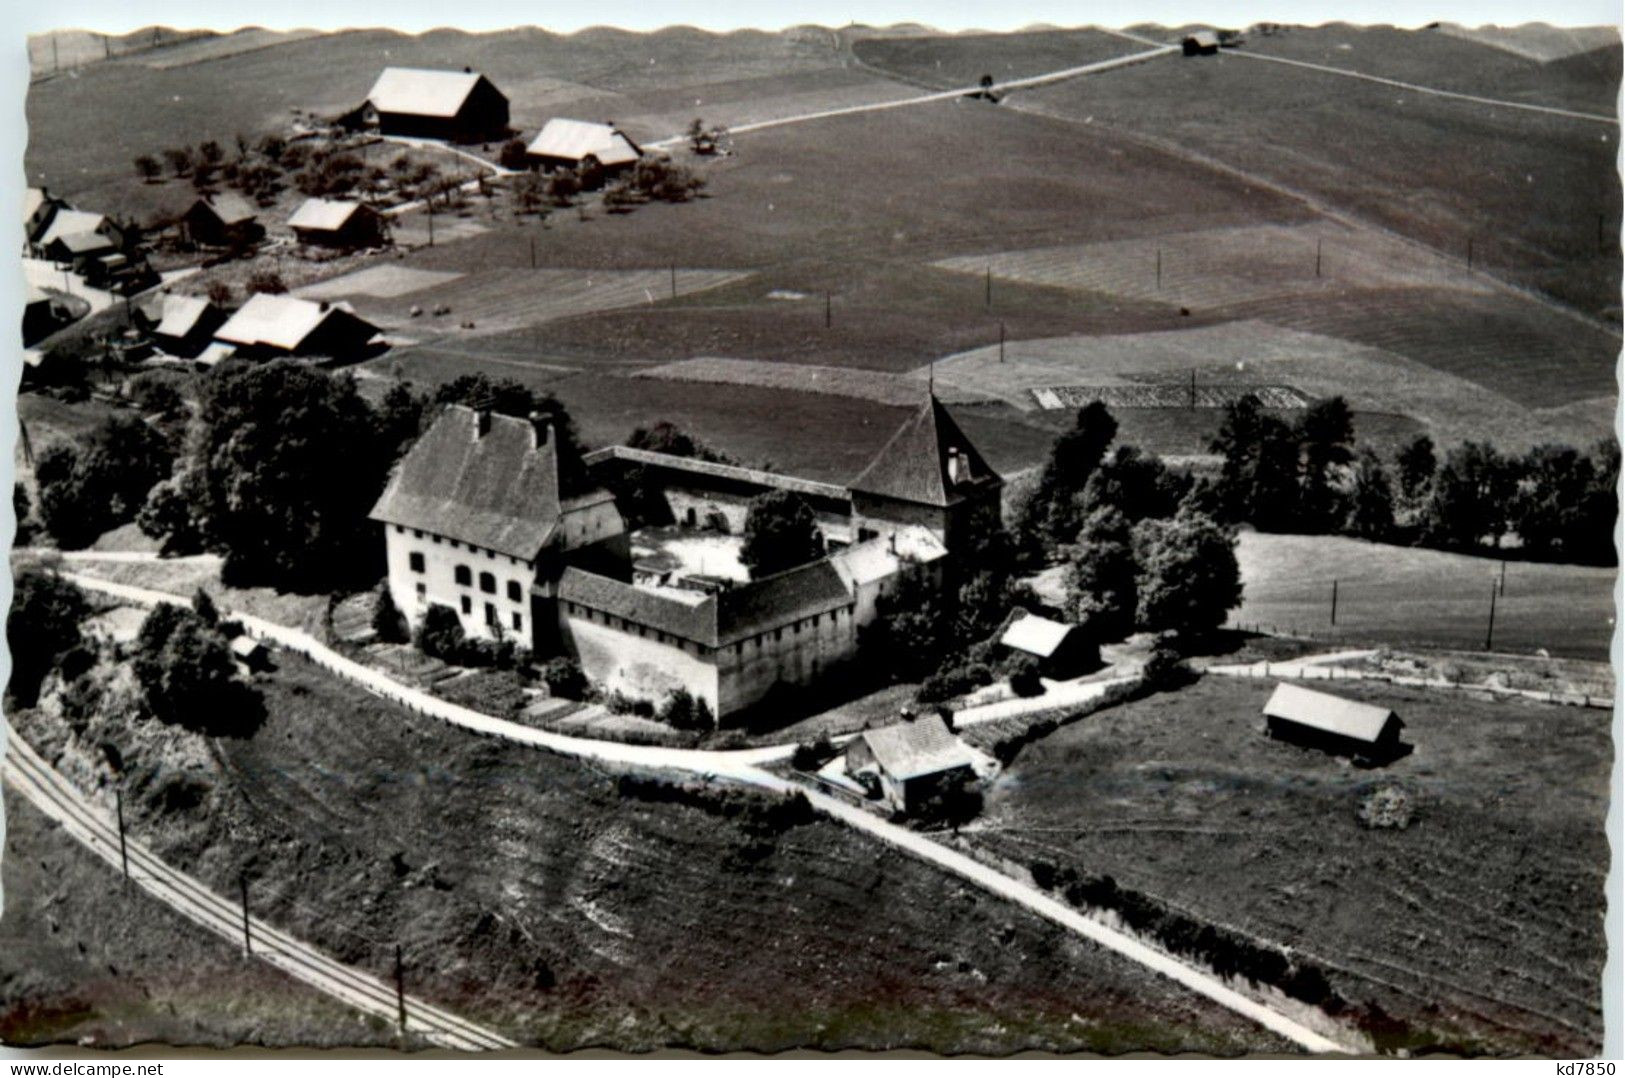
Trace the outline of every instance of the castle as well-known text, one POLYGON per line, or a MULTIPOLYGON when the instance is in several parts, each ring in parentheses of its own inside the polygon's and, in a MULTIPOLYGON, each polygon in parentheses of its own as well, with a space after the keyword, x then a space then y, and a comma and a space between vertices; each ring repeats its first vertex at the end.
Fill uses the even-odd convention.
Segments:
POLYGON ((557 443, 545 418, 522 419, 449 405, 400 462, 370 516, 384 527, 390 594, 415 630, 432 604, 453 609, 470 637, 519 639, 540 655, 568 653, 603 689, 657 702, 678 687, 705 701, 719 720, 758 703, 776 686, 809 686, 856 656, 859 630, 876 617, 876 602, 910 572, 940 579, 941 562, 1000 521, 1001 480, 933 395, 907 419, 859 476, 845 487, 762 471, 622 447, 602 449, 585 457, 590 482, 584 492, 561 492, 557 443), (751 498, 771 490, 793 491, 811 506, 827 544, 826 557, 758 579, 652 566, 635 555, 634 536, 609 489, 633 469, 660 497, 677 533, 739 533, 751 498))

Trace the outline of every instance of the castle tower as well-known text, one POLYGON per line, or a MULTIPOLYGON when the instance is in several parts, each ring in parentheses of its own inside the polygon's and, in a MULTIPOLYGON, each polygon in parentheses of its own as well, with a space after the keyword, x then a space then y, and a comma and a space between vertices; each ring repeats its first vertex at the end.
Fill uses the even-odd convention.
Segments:
POLYGON ((961 551, 978 532, 1000 525, 1002 479, 985 460, 934 395, 903 425, 850 486, 854 535, 858 541, 895 532, 904 525, 923 526, 935 534, 950 552, 961 551))

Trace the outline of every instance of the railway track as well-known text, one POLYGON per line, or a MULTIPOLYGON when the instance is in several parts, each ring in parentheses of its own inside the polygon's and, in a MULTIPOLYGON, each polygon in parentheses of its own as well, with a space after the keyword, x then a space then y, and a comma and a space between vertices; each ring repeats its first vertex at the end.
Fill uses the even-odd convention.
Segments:
MULTIPOLYGON (((404 1029, 440 1047, 467 1052, 483 1052, 518 1047, 517 1043, 410 995, 399 999, 395 988, 377 977, 337 961, 262 920, 251 916, 247 924, 252 956, 361 1011, 394 1022, 401 1021, 404 1005, 404 1029)), ((8 785, 62 827, 67 833, 117 870, 122 866, 118 828, 102 809, 90 803, 15 733, 7 730, 4 769, 8 785)), ((237 945, 245 940, 240 906, 163 861, 138 842, 126 838, 130 881, 194 923, 237 945)))

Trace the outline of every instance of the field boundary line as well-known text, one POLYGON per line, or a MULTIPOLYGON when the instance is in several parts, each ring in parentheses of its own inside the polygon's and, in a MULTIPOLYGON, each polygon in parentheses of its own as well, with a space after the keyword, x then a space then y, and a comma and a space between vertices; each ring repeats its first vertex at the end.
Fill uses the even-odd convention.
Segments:
POLYGON ((1496 107, 1527 111, 1619 126, 1619 117, 1572 110, 1554 106, 1523 103, 1434 88, 1316 63, 1235 49, 1230 55, 1246 59, 1276 63, 1389 86, 1423 94, 1496 107))
MULTIPOLYGON (((122 865, 116 826, 82 793, 50 765, 8 724, 5 730, 7 783, 100 859, 117 870, 122 865)), ((376 976, 342 963, 257 917, 249 916, 250 937, 261 946, 250 954, 326 995, 363 1012, 390 1020, 398 1019, 396 992, 376 976)), ((171 910, 232 944, 243 940, 240 908, 191 876, 168 864, 135 838, 126 836, 131 881, 171 910)), ((483 1050, 518 1047, 516 1043, 415 997, 406 996, 407 1027, 446 1047, 462 1050, 483 1050)))

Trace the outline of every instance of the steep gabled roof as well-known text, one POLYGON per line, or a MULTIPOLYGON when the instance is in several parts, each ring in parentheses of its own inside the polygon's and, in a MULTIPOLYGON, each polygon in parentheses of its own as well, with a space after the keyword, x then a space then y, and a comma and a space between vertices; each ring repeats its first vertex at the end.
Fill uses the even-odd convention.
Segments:
POLYGON ((449 118, 456 115, 483 76, 478 73, 401 67, 388 67, 381 73, 368 95, 367 100, 379 113, 419 115, 449 118))
POLYGON ((1051 658, 1065 641, 1074 626, 1030 613, 1011 622, 999 640, 1001 645, 1044 658, 1051 658))
POLYGON ((480 413, 463 405, 448 406, 399 463, 370 515, 370 519, 416 529, 528 561, 534 560, 551 539, 560 515, 556 439, 550 437, 542 447, 535 447, 533 425, 527 420, 490 413, 488 430, 479 435, 480 413))
POLYGON ((602 165, 611 166, 637 161, 641 151, 631 139, 612 125, 562 118, 554 118, 549 120, 527 148, 528 153, 535 156, 580 161, 591 155, 602 165))
POLYGON ((1356 740, 1373 743, 1379 739, 1390 720, 1399 721, 1392 710, 1350 700, 1284 682, 1278 685, 1262 711, 1268 717, 1277 718, 1356 740))
POLYGON ((48 245, 56 239, 82 233, 99 231, 108 223, 104 214, 65 208, 61 208, 54 214, 49 225, 38 241, 42 245, 48 245))
POLYGON ((863 732, 858 736, 868 746, 880 768, 895 778, 903 780, 974 765, 972 753, 949 729, 941 716, 927 715, 913 720, 863 732))
POLYGON ((903 424, 849 488, 854 491, 938 507, 947 507, 968 491, 1003 482, 956 424, 947 410, 933 395, 920 409, 903 424), (950 461, 957 453, 961 477, 957 483, 950 476, 950 461))
POLYGON ((115 249, 115 243, 104 234, 96 231, 81 231, 68 234, 59 234, 45 244, 49 246, 59 242, 72 254, 86 254, 115 249))
POLYGON ((290 351, 296 350, 329 318, 338 317, 352 319, 367 326, 346 304, 329 305, 283 294, 256 293, 215 333, 216 339, 237 345, 269 346, 290 351))
POLYGON ((236 193, 227 191, 197 199, 192 208, 203 206, 225 225, 229 226, 253 221, 257 215, 256 208, 246 199, 236 193))
POLYGON ((717 596, 717 643, 725 646, 847 605, 853 600, 842 574, 827 557, 808 564, 730 588, 717 596))
POLYGON ((288 224, 291 228, 324 231, 338 231, 362 208, 361 204, 353 201, 320 199, 312 197, 305 200, 288 220, 288 224))
POLYGON ((164 298, 162 318, 154 332, 159 335, 183 339, 192 331, 207 312, 218 309, 207 298, 192 296, 168 296, 164 298))

